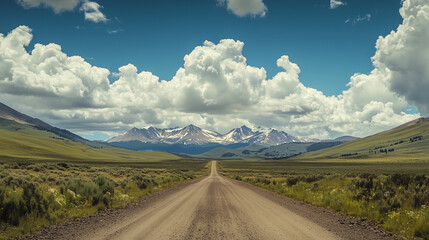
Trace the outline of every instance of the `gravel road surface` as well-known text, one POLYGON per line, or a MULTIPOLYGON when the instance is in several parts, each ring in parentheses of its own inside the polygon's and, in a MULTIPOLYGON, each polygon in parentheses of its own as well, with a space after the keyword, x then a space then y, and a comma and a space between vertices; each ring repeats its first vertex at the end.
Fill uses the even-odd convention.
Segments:
POLYGON ((202 179, 177 186, 154 194, 126 207, 100 212, 90 217, 71 220, 65 223, 55 225, 44 229, 36 235, 28 236, 23 239, 81 239, 85 240, 108 239, 215 239, 334 239, 399 239, 386 231, 368 222, 336 213, 332 211, 302 203, 250 185, 221 176, 216 171, 216 162, 212 161, 211 175, 202 179))

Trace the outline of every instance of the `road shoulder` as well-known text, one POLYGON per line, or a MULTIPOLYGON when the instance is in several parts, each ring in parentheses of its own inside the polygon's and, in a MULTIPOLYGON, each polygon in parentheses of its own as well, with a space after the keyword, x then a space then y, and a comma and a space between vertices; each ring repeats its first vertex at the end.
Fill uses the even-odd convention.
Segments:
POLYGON ((227 179, 243 187, 255 192, 280 205, 298 215, 311 220, 320 226, 336 234, 343 239, 394 239, 396 240, 403 239, 378 226, 374 223, 361 219, 352 216, 348 216, 330 209, 326 209, 321 207, 315 206, 305 202, 296 200, 262 188, 257 187, 247 183, 228 178, 227 179))
POLYGON ((114 226, 122 221, 122 220, 130 217, 145 209, 149 208, 161 199, 163 199, 173 194, 182 190, 190 185, 194 184, 206 178, 206 176, 192 181, 180 183, 176 185, 143 197, 138 200, 123 207, 109 209, 98 212, 90 216, 77 218, 73 219, 69 219, 63 223, 59 223, 42 228, 34 234, 19 238, 16 240, 32 240, 36 239, 45 240, 54 240, 65 239, 70 240, 75 239, 77 240, 84 239, 93 234, 98 230, 108 229, 110 226, 114 226))

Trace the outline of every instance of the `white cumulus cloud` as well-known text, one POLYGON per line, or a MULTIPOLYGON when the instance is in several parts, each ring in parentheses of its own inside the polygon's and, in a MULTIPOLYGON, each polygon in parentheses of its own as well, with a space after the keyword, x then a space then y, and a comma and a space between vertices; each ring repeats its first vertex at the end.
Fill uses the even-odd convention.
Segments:
POLYGON ((108 91, 109 83, 108 79, 109 70, 92 66, 79 56, 75 56, 69 57, 61 51, 61 46, 52 43, 47 45, 35 44, 34 48, 29 54, 24 47, 28 46, 32 38, 31 30, 25 26, 20 26, 7 35, 6 37, 0 36, 0 66, 3 66, 0 71, 0 87, 2 91, 18 96, 32 96, 37 98, 41 104, 45 104, 55 109, 63 109, 83 107, 93 107, 105 105, 106 101, 102 97, 102 92, 108 91))
POLYGON ((253 16, 258 16, 262 17, 266 15, 267 9, 267 8, 264 3, 263 0, 217 0, 219 4, 224 5, 226 4, 227 9, 229 10, 236 15, 240 17, 243 17, 248 15, 253 16))
POLYGON ((32 39, 31 28, 20 26, 5 35, 0 34, 0 101, 27 113, 45 120, 53 124, 79 132, 100 131, 111 133, 123 132, 134 126, 141 127, 152 125, 163 127, 183 126, 191 123, 207 128, 223 132, 242 124, 277 128, 304 137, 328 138, 343 135, 363 136, 387 129, 417 118, 420 114, 407 114, 401 111, 409 104, 414 104, 424 114, 429 113, 429 58, 429 5, 428 0, 406 0, 401 10, 404 21, 396 30, 377 40, 375 55, 372 59, 374 68, 369 74, 356 74, 351 77, 347 89, 337 96, 327 96, 318 90, 304 85, 299 78, 300 68, 288 55, 281 56, 276 64, 283 69, 272 78, 268 79, 265 69, 248 65, 243 52, 244 42, 228 39, 224 39, 217 43, 207 41, 196 47, 184 57, 184 64, 170 81, 161 80, 151 72, 139 70, 134 64, 128 64, 119 68, 118 73, 112 73, 107 69, 91 65, 80 56, 69 56, 56 44, 36 44, 30 52, 26 50, 32 39), (119 79, 111 84, 108 77, 111 73, 119 79))
POLYGON ((43 6, 44 7, 49 7, 53 9, 56 14, 57 14, 64 11, 71 11, 76 8, 76 7, 80 2, 80 0, 17 0, 17 2, 25 8, 31 8, 43 6))
POLYGON ((384 37, 380 37, 377 41, 376 47, 377 51, 373 59, 374 64, 379 68, 384 69, 390 74, 389 84, 389 88, 396 93, 406 98, 411 104, 416 105, 421 113, 425 115, 429 115, 429 18, 429 0, 407 0, 403 2, 403 7, 399 10, 404 22, 399 26, 397 30, 384 37))
POLYGON ((101 6, 98 3, 86 0, 85 0, 82 5, 80 9, 80 11, 83 11, 86 20, 92 21, 96 23, 101 22, 105 22, 108 20, 104 14, 100 11, 101 6))
POLYGON ((330 9, 334 9, 344 5, 347 3, 337 0, 330 0, 330 9))
POLYGON ((80 11, 84 12, 85 19, 96 23, 101 22, 105 22, 108 20, 105 15, 101 12, 100 8, 103 8, 97 2, 86 0, 17 0, 17 3, 27 9, 31 8, 40 7, 40 6, 45 7, 52 8, 56 14, 58 14, 64 11, 73 11, 81 3, 80 11))

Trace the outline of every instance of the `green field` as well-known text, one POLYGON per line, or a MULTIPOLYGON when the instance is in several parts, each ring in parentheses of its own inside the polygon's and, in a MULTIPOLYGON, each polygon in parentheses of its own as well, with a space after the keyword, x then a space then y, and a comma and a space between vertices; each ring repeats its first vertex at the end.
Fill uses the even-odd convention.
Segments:
POLYGON ((255 185, 311 204, 333 209, 343 213, 372 221, 401 236, 408 239, 429 239, 429 119, 420 118, 397 128, 364 138, 352 141, 333 147, 303 154, 286 159, 273 161, 274 160, 249 159, 242 161, 219 161, 219 169, 223 175, 255 185))
POLYGON ((170 153, 156 152, 141 152, 106 146, 106 144, 99 144, 104 148, 96 148, 61 137, 51 132, 40 130, 35 127, 8 120, 0 119, 0 239, 21 236, 35 231, 41 227, 71 218, 87 216, 103 209, 122 206, 135 201, 144 196, 184 181, 189 181, 207 175, 209 171, 209 162, 196 159, 184 159, 170 153))
MULTIPOLYGON (((195 179, 210 173, 208 161, 182 158, 173 154, 160 152, 141 152, 112 147, 101 144, 97 147, 92 147, 80 142, 75 142, 49 131, 40 130, 35 127, 0 118, 0 238, 15 237, 30 233, 43 226, 75 217, 86 216, 103 209, 125 205, 143 196, 184 181, 195 179)), ((274 191, 280 194, 372 221, 405 238, 429 239, 429 150, 429 121, 417 121, 409 125, 326 149, 307 153, 286 159, 272 160, 251 158, 243 160, 226 160, 218 162, 218 169, 223 175, 274 191)), ((91 142, 91 146, 98 144, 91 142)))
POLYGON ((138 200, 141 197, 185 181, 189 181, 207 175, 209 171, 209 165, 206 161, 184 160, 175 160, 173 164, 171 161, 161 161, 157 164, 141 165, 134 167, 118 163, 106 165, 95 164, 81 164, 62 162, 16 163, 0 163, 0 239, 21 236, 35 231, 43 226, 64 221, 69 218, 87 216, 105 208, 119 207, 138 200))
POLYGON ((296 160, 290 159, 274 161, 253 160, 241 161, 218 161, 218 168, 223 175, 252 184, 289 197, 334 210, 374 222, 403 237, 410 239, 429 239, 429 179, 429 161, 420 160, 401 161, 385 158, 381 160, 357 159, 341 160, 337 159, 329 160, 296 160))

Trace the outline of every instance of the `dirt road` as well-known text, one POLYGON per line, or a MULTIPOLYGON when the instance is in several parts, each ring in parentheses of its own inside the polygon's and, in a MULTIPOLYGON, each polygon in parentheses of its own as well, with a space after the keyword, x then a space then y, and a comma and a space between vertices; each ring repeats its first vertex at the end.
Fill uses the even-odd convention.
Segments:
POLYGON ((61 226, 54 230, 48 230, 40 235, 50 239, 183 239, 330 239, 395 239, 391 235, 364 222, 289 199, 267 191, 233 180, 218 175, 215 162, 212 162, 211 175, 199 181, 193 182, 150 198, 142 203, 120 210, 115 210, 106 214, 101 213, 97 216, 61 226))

